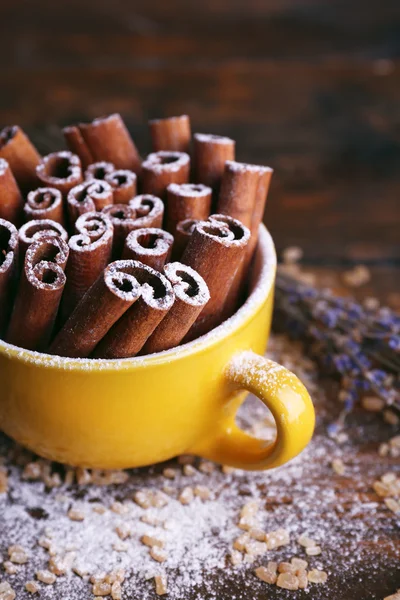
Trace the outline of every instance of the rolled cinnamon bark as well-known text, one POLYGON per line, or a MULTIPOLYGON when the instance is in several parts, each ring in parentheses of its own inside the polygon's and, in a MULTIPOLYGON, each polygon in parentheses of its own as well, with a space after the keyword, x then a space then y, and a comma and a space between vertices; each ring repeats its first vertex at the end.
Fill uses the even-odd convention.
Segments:
POLYGON ((182 258, 181 262, 190 266, 202 276, 207 284, 210 294, 210 299, 197 320, 192 327, 188 334, 190 339, 208 332, 223 320, 224 306, 236 273, 245 254, 251 232, 237 220, 225 215, 212 215, 208 221, 200 222, 194 229, 182 258))
POLYGON ((188 115, 183 115, 167 118, 150 120, 149 124, 153 148, 156 152, 161 150, 185 152, 189 152, 191 136, 191 129, 190 120, 188 115))
POLYGON ((68 239, 68 234, 61 224, 58 223, 49 219, 41 219, 37 220, 32 220, 24 224, 19 230, 19 240, 20 256, 23 261, 28 248, 33 242, 45 237, 60 237, 65 243, 68 239))
POLYGON ((175 300, 172 307, 147 341, 141 353, 142 354, 149 354, 169 349, 179 345, 182 341, 208 302, 210 298, 209 290, 204 280, 195 270, 188 266, 178 262, 168 263, 164 268, 164 274, 171 283, 175 294, 175 300))
POLYGON ((43 187, 29 192, 27 198, 24 208, 25 221, 40 219, 49 219, 57 222, 63 225, 64 221, 64 213, 62 193, 57 188, 43 187))
POLYGON ((80 215, 89 212, 100 211, 106 206, 113 205, 113 194, 111 186, 107 182, 93 179, 85 182, 71 189, 67 197, 67 205, 68 219, 71 227, 80 215))
POLYGON ((219 206, 220 212, 236 216, 249 227, 251 235, 245 254, 239 267, 225 303, 224 312, 224 317, 227 318, 235 312, 242 302, 246 295, 250 269, 250 265, 258 240, 258 232, 264 211, 266 199, 272 173, 272 168, 249 165, 242 165, 238 163, 227 163, 220 194, 220 199, 224 201, 219 206), (250 193, 254 196, 254 201, 251 200, 250 193), (223 191, 226 194, 224 198, 223 191))
POLYGON ((36 172, 36 168, 42 158, 38 152, 24 132, 17 126, 7 126, 0 131, 0 157, 6 159, 19 186, 23 193, 27 193, 31 189, 37 186, 38 182, 36 172))
POLYGON ((85 157, 91 156, 90 162, 106 161, 114 164, 117 169, 126 169, 133 170, 136 174, 140 169, 140 157, 136 147, 119 113, 95 119, 90 123, 85 124, 81 123, 75 126, 74 136, 77 142, 79 138, 79 144, 83 153, 83 148, 82 141, 86 148, 85 157), (78 138, 77 130, 79 130, 82 137, 78 138))
POLYGON ((235 141, 227 137, 210 134, 204 134, 198 133, 194 135, 194 147, 193 156, 195 181, 206 185, 212 187, 217 197, 220 185, 226 160, 235 160, 235 141))
POLYGON ((187 219, 204 220, 209 216, 211 208, 212 190, 210 187, 199 184, 180 184, 171 183, 167 189, 167 204, 166 229, 174 235, 177 227, 178 223, 187 219))
POLYGON ((78 233, 70 238, 69 243, 70 252, 66 272, 67 280, 61 306, 61 322, 64 323, 73 311, 83 296, 94 283, 106 267, 110 263, 112 254, 113 226, 108 216, 100 213, 92 212, 81 215, 75 224, 78 233))
POLYGON ((9 221, 18 227, 22 221, 23 203, 24 205, 22 195, 7 160, 0 158, 0 218, 9 221))
POLYGON ((111 174, 115 171, 115 167, 111 162, 99 161, 101 162, 96 162, 89 165, 86 169, 84 175, 85 180, 94 180, 92 179, 101 180, 106 180, 106 177, 111 174))
POLYGON ((174 236, 174 242, 172 254, 173 259, 177 260, 181 258, 185 250, 191 236, 195 228, 199 222, 199 220, 193 219, 187 219, 182 221, 177 224, 174 236))
POLYGON ((79 127, 75 126, 68 126, 63 129, 64 138, 68 147, 71 152, 79 156, 80 160, 81 160, 82 168, 86 169, 90 164, 94 162, 94 159, 80 132, 79 127))
POLYGON ((19 244, 18 231, 14 225, 10 222, 0 218, 0 336, 3 336, 5 328, 8 322, 15 290, 15 286, 18 273, 18 248, 19 244))
POLYGON ((241 221, 246 227, 250 228, 256 201, 256 195, 259 181, 260 171, 259 166, 233 161, 226 161, 223 174, 218 201, 216 210, 218 214, 225 214, 241 221))
POLYGON ((43 351, 47 346, 52 333, 66 279, 64 270, 68 257, 69 247, 60 237, 44 237, 34 242, 27 250, 13 310, 6 338, 9 343, 31 350, 43 351))
POLYGON ((112 223, 114 231, 112 254, 114 260, 120 259, 126 238, 130 231, 138 228, 136 224, 136 210, 129 205, 125 204, 113 204, 104 208, 102 212, 109 217, 112 223))
POLYGON ((261 167, 259 173, 259 179, 256 194, 256 199, 250 227, 251 235, 247 250, 245 262, 250 262, 254 253, 257 244, 259 231, 259 227, 263 219, 264 212, 270 184, 273 172, 273 169, 266 167, 261 167))
POLYGON ((163 266, 169 259, 174 239, 171 234, 161 229, 155 228, 141 228, 130 232, 126 238, 122 255, 122 259, 128 259, 137 260, 158 271, 162 271, 163 266))
POLYGON ((127 261, 117 261, 112 265, 117 265, 119 269, 131 274, 140 284, 140 296, 138 300, 113 326, 95 349, 94 356, 98 358, 121 358, 135 356, 142 348, 149 337, 173 305, 175 296, 171 284, 165 276, 144 264, 138 261, 125 260, 127 261))
POLYGON ((137 179, 136 175, 133 171, 120 169, 106 175, 105 179, 113 189, 113 198, 115 204, 128 204, 130 200, 136 196, 137 190, 137 179))
POLYGON ((176 183, 180 184, 189 182, 190 168, 190 158, 188 154, 182 152, 168 151, 160 151, 149 154, 146 159, 142 164, 142 189, 145 194, 152 194, 164 199, 166 196, 166 189, 170 183, 176 183))
POLYGON ((129 206, 136 211, 135 229, 146 227, 152 227, 161 228, 162 226, 164 211, 164 205, 161 199, 151 194, 141 194, 129 201, 129 206))
POLYGON ((92 242, 93 242, 108 234, 109 229, 112 224, 110 217, 102 212, 92 212, 88 213, 85 213, 79 217, 75 223, 75 230, 76 234, 89 236, 92 242))
POLYGON ((65 324, 55 337, 49 351, 53 354, 75 358, 83 358, 91 355, 96 346, 123 314, 139 299, 141 292, 141 286, 129 265, 130 261, 117 261, 108 265, 96 281, 83 297, 65 324))
POLYGON ((60 152, 55 152, 43 157, 36 169, 36 173, 39 180, 43 186, 55 188, 59 190, 66 199, 69 191, 83 181, 83 177, 80 160, 78 156, 68 151, 62 151, 60 152))

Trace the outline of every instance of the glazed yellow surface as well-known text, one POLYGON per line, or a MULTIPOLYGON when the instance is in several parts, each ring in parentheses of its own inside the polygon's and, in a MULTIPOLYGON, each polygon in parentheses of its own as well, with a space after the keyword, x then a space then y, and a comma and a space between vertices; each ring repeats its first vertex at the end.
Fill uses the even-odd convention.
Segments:
POLYGON ((193 453, 229 465, 246 469, 267 469, 283 464, 299 453, 309 443, 314 427, 314 409, 306 389, 292 373, 262 357, 269 333, 273 303, 273 285, 276 263, 272 239, 263 227, 256 266, 263 275, 248 301, 231 320, 208 335, 182 347, 152 356, 119 361, 71 360, 37 354, 0 343, 0 428, 11 437, 44 457, 74 465, 101 468, 121 468, 142 466, 162 461, 182 453, 193 453), (246 434, 234 424, 235 414, 245 395, 242 390, 252 391, 271 409, 277 424, 277 441, 269 445, 246 434))

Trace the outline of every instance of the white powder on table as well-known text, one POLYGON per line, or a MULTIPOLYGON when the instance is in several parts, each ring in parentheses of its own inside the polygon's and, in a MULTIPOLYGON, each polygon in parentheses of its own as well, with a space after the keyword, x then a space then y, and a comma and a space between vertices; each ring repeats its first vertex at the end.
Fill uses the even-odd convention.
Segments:
MULTIPOLYGON (((271 560, 287 560, 294 556, 307 559, 311 568, 323 568, 329 575, 326 585, 309 584, 307 598, 338 598, 358 578, 363 578, 365 593, 359 600, 379 598, 368 592, 369 583, 382 576, 381 568, 385 568, 386 585, 396 578, 400 549, 396 534, 396 518, 371 491, 372 481, 389 469, 387 464, 372 464, 367 479, 362 449, 368 444, 379 443, 373 424, 353 430, 354 441, 343 447, 327 437, 322 423, 309 447, 291 463, 273 471, 257 473, 237 471, 225 475, 217 465, 213 471, 208 463, 200 468, 197 460, 194 475, 173 460, 167 466, 177 471, 174 478, 162 476, 165 465, 131 471, 127 482, 120 485, 64 485, 48 490, 41 481, 31 482, 22 479, 23 467, 9 456, 14 444, 0 437, 4 466, 8 474, 8 493, 0 494, 0 558, 8 561, 7 548, 13 544, 21 544, 29 555, 28 563, 18 566, 15 576, 0 571, 0 580, 7 580, 16 591, 18 600, 33 598, 24 588, 26 582, 34 579, 36 571, 48 568, 48 552, 37 543, 40 537, 48 535, 57 556, 71 558, 74 554, 74 565, 91 575, 111 572, 118 567, 126 570, 126 579, 122 585, 122 599, 144 600, 156 597, 153 576, 165 572, 168 579, 168 597, 172 600, 216 600, 284 597, 281 590, 260 581, 253 574, 254 568, 271 560), (228 556, 232 551, 232 542, 244 532, 238 526, 240 511, 244 504, 253 500, 259 501, 259 525, 265 532, 285 528, 290 534, 291 544, 259 556, 253 564, 231 565, 228 556), (142 489, 161 490, 169 487, 166 506, 143 509, 132 500, 134 493, 142 489), (162 565, 151 558, 150 549, 139 541, 145 533, 163 542, 167 560, 162 565), (202 501, 198 496, 184 506, 179 500, 180 493, 187 487, 205 486, 211 491, 211 499, 202 501), (319 556, 307 556, 296 540, 302 533, 313 538, 323 550, 319 556), (341 457, 346 465, 345 485, 338 485, 342 480, 331 468, 332 459, 341 457), (84 513, 84 521, 73 521, 66 515, 72 506, 84 513), (152 526, 140 520, 144 514, 166 524, 152 526), (120 501, 128 511, 120 515, 109 507, 120 501), (378 558, 372 544, 383 538, 382 555, 378 558), (115 530, 119 528, 131 533, 123 542, 115 530), (106 508, 103 515, 95 511, 100 505, 106 508), (122 545, 127 549, 118 553, 114 548, 122 545)), ((69 571, 52 585, 39 584, 41 599, 82 600, 94 598, 89 580, 69 571)), ((300 358, 297 347, 276 340, 271 358, 278 359, 298 370, 320 408, 320 421, 324 417, 321 410, 327 401, 315 388, 313 364, 300 358)), ((242 410, 241 421, 256 434, 271 437, 273 433, 263 407, 253 399, 242 410)), ((64 478, 64 468, 53 464, 52 469, 64 478)))

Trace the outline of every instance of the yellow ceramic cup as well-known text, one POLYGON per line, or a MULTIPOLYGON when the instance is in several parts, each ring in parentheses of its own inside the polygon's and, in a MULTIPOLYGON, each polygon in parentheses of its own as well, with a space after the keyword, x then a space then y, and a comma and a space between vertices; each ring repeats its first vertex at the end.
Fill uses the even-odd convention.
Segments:
POLYGON ((293 373, 260 355, 264 352, 270 327, 276 259, 273 242, 266 229, 262 226, 255 264, 251 295, 246 302, 233 317, 205 336, 178 348, 150 356, 119 360, 66 359, 28 351, 0 342, 0 428, 11 437, 42 456, 73 465, 107 469, 143 466, 162 461, 183 453, 192 453, 228 465, 245 469, 267 469, 286 463, 304 448, 312 436, 314 425, 314 409, 306 389, 293 373), (248 390, 253 392, 272 412, 277 424, 277 437, 274 443, 268 443, 245 434, 235 423, 235 415, 248 390))

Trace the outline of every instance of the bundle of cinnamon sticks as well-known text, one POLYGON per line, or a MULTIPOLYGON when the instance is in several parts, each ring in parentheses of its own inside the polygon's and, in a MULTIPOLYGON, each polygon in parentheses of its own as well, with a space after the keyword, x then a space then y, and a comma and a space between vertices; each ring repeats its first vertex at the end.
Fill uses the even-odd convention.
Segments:
POLYGON ((208 134, 192 134, 188 115, 150 121, 149 127, 154 150, 143 161, 120 115, 113 115, 67 127, 62 131, 68 148, 42 157, 28 137, 18 126, 6 127, 0 133, 0 338, 22 348, 73 358, 124 358, 167 350, 208 332, 234 313, 246 297, 248 279, 273 169, 235 162, 235 142, 229 138, 208 134))

